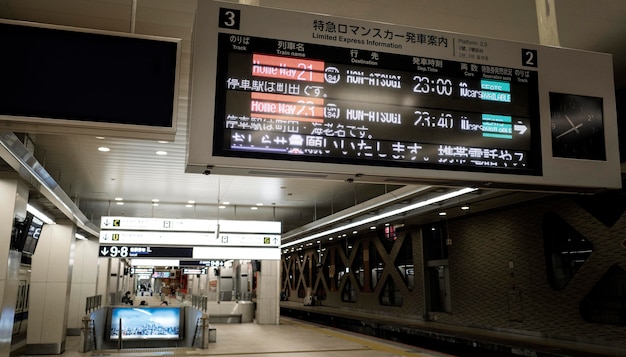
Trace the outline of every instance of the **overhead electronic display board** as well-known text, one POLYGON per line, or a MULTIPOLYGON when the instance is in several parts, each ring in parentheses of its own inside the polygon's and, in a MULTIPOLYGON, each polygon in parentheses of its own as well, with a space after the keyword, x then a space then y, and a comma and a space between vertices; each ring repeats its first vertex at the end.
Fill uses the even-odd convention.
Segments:
MULTIPOLYGON (((444 32, 215 1, 199 3, 193 55, 192 104, 187 171, 191 172, 344 179, 379 182, 469 184, 507 187, 589 189, 621 187, 611 58, 607 55, 444 32), (594 123, 572 124, 565 119, 575 114, 562 113, 570 102, 593 103, 594 123), (575 101, 583 97, 597 98, 590 101, 575 101), (593 135, 586 129, 593 126, 593 135)), ((575 120, 587 120, 581 113, 575 120)))
POLYGON ((0 126, 3 130, 61 134, 84 134, 167 140, 174 140, 177 125, 181 46, 180 39, 25 22, 0 19, 0 40, 3 54, 0 58, 0 126))

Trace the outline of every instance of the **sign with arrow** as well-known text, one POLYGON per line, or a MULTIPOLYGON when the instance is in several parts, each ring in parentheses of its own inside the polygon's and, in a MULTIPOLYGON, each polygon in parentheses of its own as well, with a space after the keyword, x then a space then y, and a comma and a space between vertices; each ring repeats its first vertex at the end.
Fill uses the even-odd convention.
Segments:
POLYGON ((101 245, 99 251, 99 257, 118 258, 191 258, 193 255, 193 247, 165 247, 143 246, 128 246, 124 245, 104 246, 101 245))

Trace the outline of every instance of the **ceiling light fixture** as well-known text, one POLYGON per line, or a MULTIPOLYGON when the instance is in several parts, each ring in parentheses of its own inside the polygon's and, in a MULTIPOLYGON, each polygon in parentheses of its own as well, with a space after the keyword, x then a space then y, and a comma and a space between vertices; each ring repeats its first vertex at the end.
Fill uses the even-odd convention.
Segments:
POLYGON ((98 147, 98 151, 105 152, 109 152, 110 150, 110 148, 106 147, 98 147))
POLYGON ((164 156, 168 154, 166 151, 158 150, 160 151, 156 151, 156 154, 160 156, 164 156))
POLYGON ((29 204, 27 204, 27 211, 29 212, 38 218, 42 221, 47 224, 56 224, 56 222, 51 218, 36 208, 32 206, 29 204))
POLYGON ((357 220, 351 223, 324 231, 316 234, 287 243, 283 244, 280 248, 288 247, 296 244, 300 244, 306 241, 314 239, 348 229, 354 228, 366 224, 397 215, 413 210, 440 202, 478 190, 475 188, 463 188, 458 190, 449 192, 429 199, 425 200, 377 215, 365 218, 361 220, 357 220))

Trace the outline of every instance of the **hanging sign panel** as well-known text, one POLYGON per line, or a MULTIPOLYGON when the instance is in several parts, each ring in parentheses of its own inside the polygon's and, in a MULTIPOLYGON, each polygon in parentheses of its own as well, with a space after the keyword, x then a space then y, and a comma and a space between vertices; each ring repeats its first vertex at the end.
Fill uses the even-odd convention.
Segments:
POLYGON ((453 33, 236 4, 219 2, 198 3, 193 62, 192 104, 187 171, 191 172, 344 179, 379 182, 428 182, 516 187, 617 188, 621 185, 617 145, 615 105, 611 56, 607 55, 498 40, 453 33), (584 108, 579 112, 566 112, 571 101, 584 108))
POLYGON ((177 121, 181 47, 180 39, 69 27, 0 19, 0 39, 3 54, 0 58, 0 125, 3 130, 61 134, 83 134, 166 140, 173 140, 176 132, 177 121))
MULTIPOLYGON (((109 245, 105 246, 101 245, 99 251, 99 257, 120 258, 188 258, 193 256, 193 247, 163 247, 145 246, 109 245)), ((133 273, 137 274, 148 273, 146 272, 136 271, 133 273)))
POLYGON ((106 244, 117 245, 121 244, 128 245, 139 245, 152 244, 165 245, 188 246, 222 246, 245 247, 249 246, 266 247, 278 247, 280 244, 280 235, 274 234, 254 234, 222 233, 217 235, 213 233, 189 232, 171 232, 149 231, 132 231, 104 230, 100 232, 99 240, 100 244, 106 244))

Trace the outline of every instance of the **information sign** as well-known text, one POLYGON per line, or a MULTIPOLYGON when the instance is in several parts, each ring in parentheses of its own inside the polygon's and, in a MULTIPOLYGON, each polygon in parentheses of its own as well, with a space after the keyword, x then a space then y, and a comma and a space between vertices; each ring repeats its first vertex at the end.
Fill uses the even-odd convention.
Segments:
POLYGON ((219 68, 216 89, 216 103, 224 103, 216 108, 216 124, 214 155, 276 159, 295 156, 315 161, 423 168, 442 168, 541 174, 541 163, 538 121, 530 118, 539 118, 537 71, 488 65, 464 61, 455 61, 368 51, 303 43, 292 50, 281 50, 287 41, 246 36, 246 45, 240 45, 240 38, 221 32, 218 36, 219 68))
POLYGON ((101 230, 99 238, 100 244, 122 245, 144 245, 148 244, 186 246, 229 246, 236 247, 240 246, 245 247, 255 246, 260 247, 278 247, 280 244, 280 235, 254 234, 247 234, 225 233, 217 235, 213 233, 185 232, 134 231, 101 230))
POLYGON ((183 268, 182 270, 182 274, 185 275, 206 275, 207 273, 207 272, 206 268, 198 268, 200 269, 192 268, 183 268))
MULTIPOLYGON (((119 245, 107 246, 101 245, 99 251, 99 257, 120 258, 191 258, 193 255, 193 248, 189 247, 165 247, 143 246, 137 246, 119 245)), ((138 274, 142 272, 135 272, 138 274)))
POLYGON ((187 172, 281 176, 293 176, 375 182, 460 184, 531 188, 616 188, 621 186, 612 66, 609 55, 432 30, 207 0, 198 4, 193 57, 192 104, 187 172), (564 100, 595 97, 593 135, 576 127, 580 119, 565 121, 564 100), (592 148, 593 153, 572 152, 570 142, 578 148, 592 148))
POLYGON ((197 266, 216 267, 221 267, 225 265, 224 260, 181 260, 180 262, 180 266, 197 266))
POLYGON ((274 221, 222 220, 188 219, 155 218, 139 217, 110 216, 102 216, 100 227, 103 230, 125 230, 158 231, 195 232, 214 233, 219 225, 219 232, 236 233, 256 233, 281 234, 281 222, 274 221))

